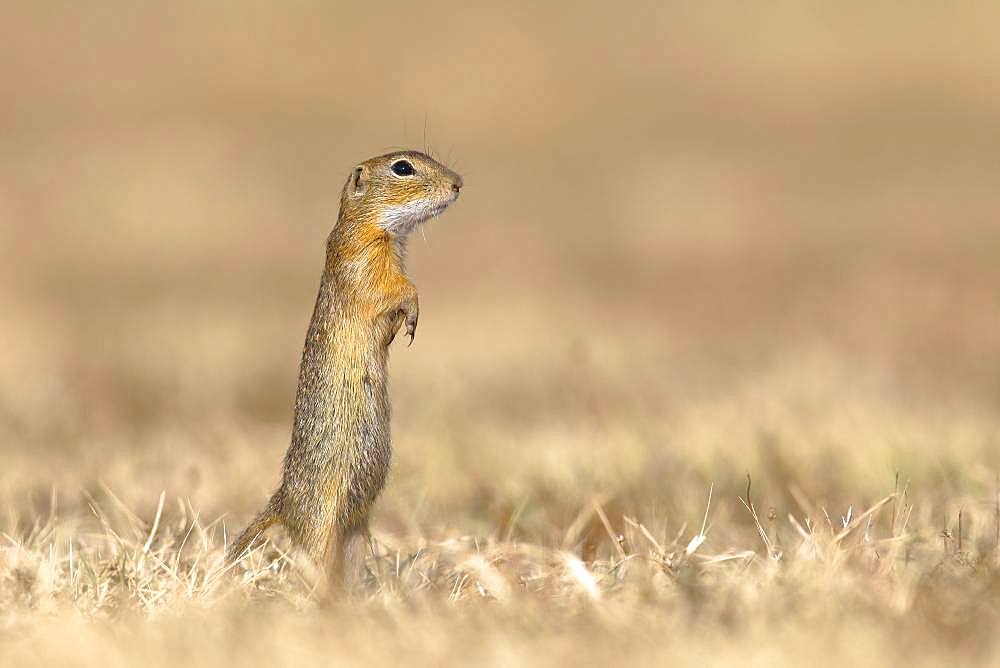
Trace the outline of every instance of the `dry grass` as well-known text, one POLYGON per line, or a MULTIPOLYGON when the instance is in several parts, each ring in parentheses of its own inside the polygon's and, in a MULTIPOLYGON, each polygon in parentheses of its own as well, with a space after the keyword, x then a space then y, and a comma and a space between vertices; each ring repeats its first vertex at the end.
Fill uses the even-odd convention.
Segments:
POLYGON ((173 513, 161 501, 150 526, 107 493, 109 509, 90 503, 102 530, 86 531, 51 514, 46 522, 3 535, 3 659, 9 663, 214 664, 218 662, 390 662, 400 655, 415 663, 546 663, 553 660, 595 663, 662 660, 773 663, 824 647, 820 665, 870 659, 875 651, 883 661, 931 665, 987 659, 995 648, 1000 569, 988 532, 964 533, 971 525, 991 526, 994 512, 963 509, 960 532, 919 525, 904 489, 865 510, 816 521, 797 512, 779 520, 774 510, 756 519, 761 543, 715 551, 710 508, 700 528, 649 526, 623 515, 620 535, 600 505, 584 508, 559 545, 513 539, 508 535, 378 536, 377 556, 371 558, 351 600, 318 608, 299 565, 277 546, 267 545, 236 567, 223 564, 221 521, 206 522, 180 498, 173 513), (580 560, 581 537, 597 514, 609 535, 582 539, 613 546, 598 559, 580 560), (73 642, 55 640, 71 632, 73 642))
MULTIPOLYGON (((815 523, 801 514, 779 522, 773 510, 759 519, 760 544, 714 552, 710 510, 700 529, 649 527, 625 515, 620 535, 599 505, 584 509, 559 546, 494 536, 379 536, 378 555, 366 563, 366 574, 351 600, 318 609, 298 563, 270 544, 235 568, 223 565, 220 521, 206 522, 180 498, 174 513, 159 506, 151 526, 106 494, 112 508, 90 505, 103 530, 87 531, 52 514, 46 522, 3 535, 3 658, 7 663, 214 664, 220 662, 391 662, 401 655, 416 663, 535 663, 555 660, 600 664, 623 659, 773 663, 825 647, 820 665, 873 658, 931 666, 956 655, 962 662, 988 658, 994 647, 1000 577, 995 548, 983 534, 943 533, 917 525, 904 490, 862 512, 815 523), (579 535, 596 512, 609 533, 610 555, 584 563, 578 555, 579 535), (73 642, 56 641, 72 633, 73 642)), ((962 527, 991 524, 991 513, 963 510, 962 527)))
POLYGON ((426 2, 385 18, 374 8, 227 6, 8 7, 0 27, 0 441, 0 665, 431 664, 990 665, 998 647, 1000 414, 999 202, 1000 96, 993 83, 1000 47, 983 32, 996 23, 993 9, 767 3, 758 6, 642 4, 610 16, 605 3, 579 3, 573 13, 533 6, 508 11, 426 2), (366 558, 350 598, 321 607, 282 532, 234 569, 222 565, 223 545, 267 497, 287 443, 296 366, 337 192, 352 162, 393 145, 427 143, 466 177, 462 200, 411 245, 410 269, 421 292, 422 320, 415 346, 391 354, 395 468, 374 520, 377 553, 366 558))
MULTIPOLYGON (((953 472, 969 478, 950 483, 923 464, 902 462, 911 475, 940 482, 915 486, 889 475, 871 485, 886 495, 846 497, 852 488, 863 489, 875 462, 892 456, 876 448, 851 453, 850 446, 810 447, 827 439, 863 446, 865 434, 889 433, 916 449, 947 443, 952 450, 931 468, 984 457, 975 454, 997 426, 954 413, 935 426, 921 416, 892 414, 883 406, 851 426, 831 426, 827 397, 794 388, 784 395, 780 378, 761 381, 778 415, 750 409, 752 419, 779 425, 743 459, 724 443, 741 438, 747 414, 715 401, 688 408, 695 417, 678 417, 675 438, 693 454, 683 465, 664 457, 663 447, 616 423, 584 430, 604 446, 577 445, 587 436, 551 427, 502 456, 488 452, 501 435, 484 436, 485 450, 453 464, 460 481, 447 481, 447 460, 463 458, 464 436, 453 445, 435 427, 420 439, 400 437, 400 464, 376 520, 376 554, 367 558, 350 599, 322 607, 311 593, 308 564, 298 563, 281 533, 238 566, 225 566, 222 551, 233 520, 205 513, 191 499, 151 493, 119 481, 125 501, 100 482, 84 492, 52 490, 51 498, 9 498, 0 562, 1 656, 4 662, 212 664, 221 661, 333 662, 392 662, 401 655, 414 663, 515 663, 653 661, 791 663, 823 646, 820 666, 879 656, 886 661, 931 665, 986 662, 996 648, 994 628, 1000 619, 996 489, 986 467, 953 472), (845 501, 829 507, 812 494, 824 487, 845 501), (744 464, 757 472, 752 488, 736 469, 744 464), (803 417, 784 414, 776 407, 795 404, 803 417), (703 481, 700 466, 719 480, 717 488, 703 481), (825 459, 822 470, 809 472, 812 459, 825 459)), ((192 461, 196 446, 179 445, 167 468, 192 461)), ((215 476, 212 485, 245 493, 241 479, 215 476)), ((236 460, 220 466, 192 464, 206 472, 240 469, 236 460)), ((492 428, 475 415, 455 429, 492 428)), ((229 451, 238 457, 246 441, 236 438, 229 451)))

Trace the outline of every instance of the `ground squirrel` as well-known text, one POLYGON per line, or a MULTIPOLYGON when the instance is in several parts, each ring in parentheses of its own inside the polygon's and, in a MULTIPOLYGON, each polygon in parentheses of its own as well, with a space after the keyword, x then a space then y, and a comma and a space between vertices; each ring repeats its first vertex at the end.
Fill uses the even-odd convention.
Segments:
POLYGON ((282 483, 263 510, 232 545, 227 555, 231 561, 242 557, 258 537, 273 523, 283 523, 292 539, 333 582, 343 579, 346 546, 357 536, 367 535, 368 515, 385 482, 390 463, 390 407, 387 389, 388 347, 403 324, 412 344, 419 315, 417 291, 403 271, 406 239, 418 225, 440 213, 456 200, 463 184, 462 177, 423 153, 403 150, 373 158, 359 164, 351 173, 341 195, 340 214, 327 242, 326 260, 318 295, 304 346, 295 404, 291 444, 285 456, 282 483))

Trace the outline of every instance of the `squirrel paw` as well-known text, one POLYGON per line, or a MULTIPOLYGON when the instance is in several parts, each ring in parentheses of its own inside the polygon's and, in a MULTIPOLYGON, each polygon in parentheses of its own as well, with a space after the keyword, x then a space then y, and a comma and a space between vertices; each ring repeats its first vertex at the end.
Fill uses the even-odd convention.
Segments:
POLYGON ((402 324, 405 324, 405 334, 409 336, 409 341, 408 346, 411 345, 414 339, 419 315, 419 304, 415 295, 413 297, 403 300, 399 306, 397 312, 402 318, 402 324))
POLYGON ((418 319, 418 312, 415 310, 411 312, 406 312, 405 325, 405 332, 410 338, 408 346, 412 345, 415 335, 418 319))

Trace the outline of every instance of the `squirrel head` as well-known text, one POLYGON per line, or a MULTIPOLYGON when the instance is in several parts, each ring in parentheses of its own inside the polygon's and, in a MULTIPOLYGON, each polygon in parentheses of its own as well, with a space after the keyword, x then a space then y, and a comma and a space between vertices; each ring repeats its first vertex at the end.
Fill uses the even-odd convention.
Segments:
POLYGON ((369 159, 356 166, 345 184, 341 199, 341 220, 353 219, 376 225, 395 236, 407 236, 421 223, 439 214, 456 200, 464 182, 459 175, 427 155, 416 151, 398 151, 369 159))

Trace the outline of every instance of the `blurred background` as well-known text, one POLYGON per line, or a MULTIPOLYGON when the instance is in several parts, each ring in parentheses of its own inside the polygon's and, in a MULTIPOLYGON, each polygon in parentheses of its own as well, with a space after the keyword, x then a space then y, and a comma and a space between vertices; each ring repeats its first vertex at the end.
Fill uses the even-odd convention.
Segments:
POLYGON ((838 508, 891 492, 897 472, 925 500, 927 518, 947 522, 949 498, 988 504, 1000 462, 1000 225, 1000 51, 991 4, 919 3, 729 2, 474 6, 433 1, 407 4, 259 3, 6 3, 0 11, 0 493, 11 512, 42 513, 54 489, 69 514, 106 486, 146 517, 163 489, 233 526, 243 523, 274 487, 288 439, 299 355, 343 181, 356 161, 399 147, 426 149, 466 177, 461 200, 411 240, 409 270, 421 294, 421 329, 413 348, 393 347, 391 367, 396 463, 376 524, 385 533, 451 527, 468 532, 509 531, 543 541, 560 534, 596 493, 628 512, 700 521, 709 483, 717 484, 718 522, 745 544, 755 540, 749 518, 734 501, 751 472, 763 503, 797 513, 796 494, 838 508))

